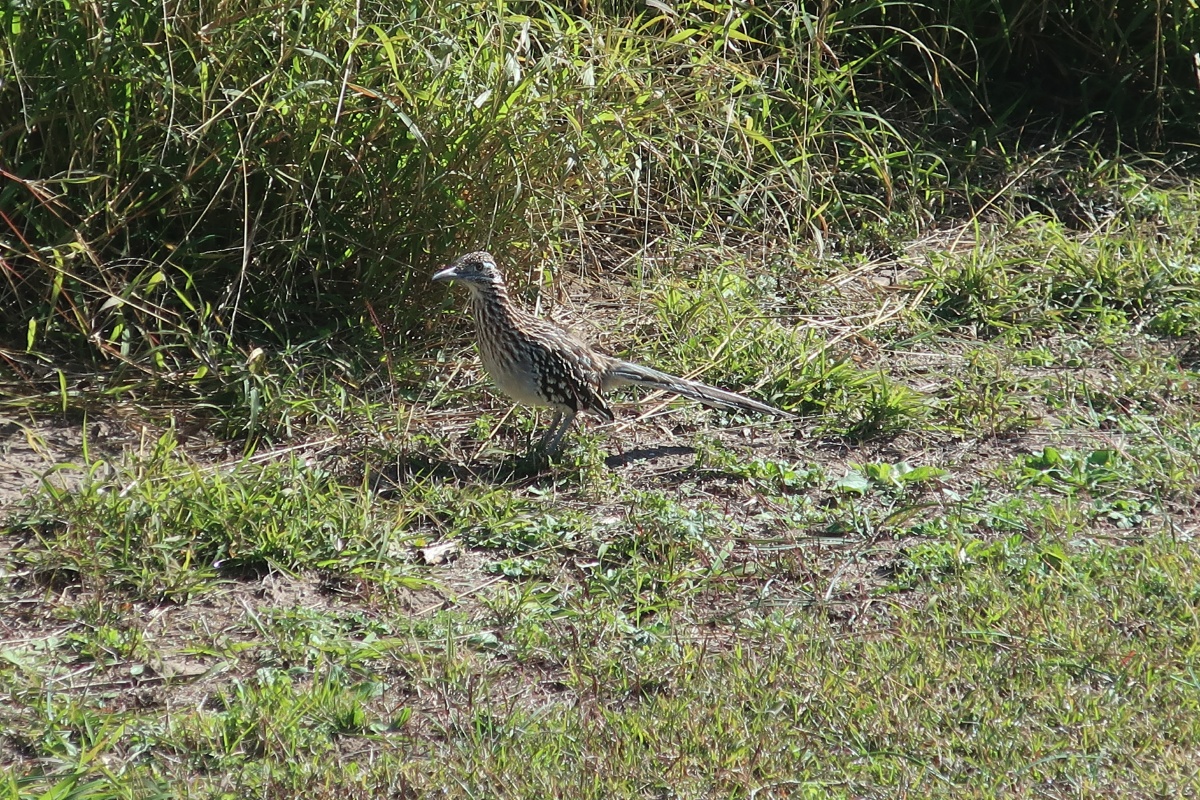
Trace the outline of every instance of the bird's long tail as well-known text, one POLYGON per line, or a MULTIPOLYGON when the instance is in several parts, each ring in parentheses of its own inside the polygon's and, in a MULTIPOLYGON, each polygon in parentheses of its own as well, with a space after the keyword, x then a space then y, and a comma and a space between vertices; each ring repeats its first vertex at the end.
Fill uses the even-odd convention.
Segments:
POLYGON ((695 381, 678 377, 635 363, 613 359, 604 372, 602 380, 604 390, 625 385, 643 386, 672 393, 695 400, 707 406, 734 410, 753 411, 786 419, 794 419, 795 415, 736 393, 724 390, 695 381))

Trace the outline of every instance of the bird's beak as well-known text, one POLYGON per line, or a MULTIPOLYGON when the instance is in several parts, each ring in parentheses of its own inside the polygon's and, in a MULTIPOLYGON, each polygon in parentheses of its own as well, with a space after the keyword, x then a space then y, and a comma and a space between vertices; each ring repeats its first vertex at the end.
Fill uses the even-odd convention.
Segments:
POLYGON ((431 278, 432 281, 438 282, 449 281, 457 278, 455 267, 449 267, 434 274, 431 278))

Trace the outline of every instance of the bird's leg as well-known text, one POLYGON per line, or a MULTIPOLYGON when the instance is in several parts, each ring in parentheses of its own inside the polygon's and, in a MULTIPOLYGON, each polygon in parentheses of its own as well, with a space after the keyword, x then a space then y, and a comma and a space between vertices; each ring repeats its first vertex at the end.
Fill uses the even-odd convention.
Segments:
POLYGON ((553 434, 557 429, 564 413, 561 410, 556 412, 550 425, 538 440, 535 446, 536 449, 544 449, 553 434))
POLYGON ((563 437, 575 418, 577 412, 573 411, 569 412, 558 410, 550 427, 539 442, 538 447, 548 453, 556 453, 561 446, 563 437))
POLYGON ((571 426, 576 415, 575 411, 562 414, 562 420, 549 445, 552 452, 556 452, 561 449, 562 443, 565 435, 571 426))

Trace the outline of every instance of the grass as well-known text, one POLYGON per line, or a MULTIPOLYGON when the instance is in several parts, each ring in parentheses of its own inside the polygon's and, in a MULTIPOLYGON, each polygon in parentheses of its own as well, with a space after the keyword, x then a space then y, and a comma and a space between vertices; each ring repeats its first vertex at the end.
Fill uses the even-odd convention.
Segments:
POLYGON ((1200 202, 1186 141, 1196 92, 1188 47, 1196 16, 1168 1, 1148 13, 1118 2, 1102 20, 1082 4, 953 3, 935 21, 925 7, 867 3, 778 14, 747 4, 457 3, 387 8, 339 1, 311 6, 24 6, 0 12, 14 79, 0 84, 0 106, 21 122, 1 131, 0 268, 11 324, 1 337, 0 460, 0 799, 188 797, 1176 797, 1198 791, 1200 562, 1195 551, 1200 453, 1200 202), (800 415, 786 424, 654 397, 615 396, 616 422, 580 421, 553 464, 522 455, 548 420, 484 389, 458 298, 428 292, 428 267, 464 247, 488 246, 504 259, 514 293, 611 352, 753 395, 800 415), (1080 114, 1041 122, 1048 97, 1080 114))
MULTIPOLYGON (((322 422, 299 420, 292 445, 216 460, 188 448, 173 429, 143 440, 123 456, 90 442, 73 489, 48 483, 10 519, 5 567, 12 579, 1 679, 11 702, 4 714, 10 795, 1165 796, 1195 784, 1198 573, 1191 518, 1200 478, 1194 455, 1200 424, 1190 388, 1196 376, 1172 357, 1186 341, 1171 339, 1149 323, 1171 305, 1145 285, 1168 280, 1180 297, 1195 247, 1193 216, 1156 221, 1158 235, 1115 221, 1079 234, 1027 218, 966 230, 947 252, 989 274, 1014 274, 1023 298, 1004 326, 983 281, 969 304, 944 299, 969 289, 928 243, 915 242, 899 265, 841 270, 798 260, 818 290, 763 275, 735 247, 714 268, 648 279, 637 303, 613 303, 614 326, 645 337, 647 353, 678 370, 693 364, 711 380, 781 375, 757 391, 807 415, 797 430, 744 427, 748 420, 682 406, 667 417, 582 431, 562 463, 546 468, 502 460, 531 434, 532 415, 507 415, 471 375, 444 373, 416 398, 425 410, 352 398, 333 444, 322 422), (1059 279, 1091 265, 1098 300, 1063 312, 1059 279), (899 304, 888 315, 856 316, 852 309, 897 300, 893 283, 874 280, 878 269, 901 269, 899 304), (1123 252, 1145 269, 1103 284, 1105 253, 1123 252), (424 548, 453 543, 449 562, 427 563, 424 548), (1006 252, 1043 253, 1014 267, 1006 252), (455 410, 482 403, 485 413, 467 418, 455 410), (670 446, 658 457, 636 456, 640 448, 670 446)), ((1173 209, 1193 207, 1189 188, 1166 189, 1173 209)))
MULTIPOLYGON (((23 124, 1 140, 7 162, 22 168, 6 174, 3 255, 18 327, 5 334, 5 344, 43 354, 25 367, 29 381, 57 355, 102 364, 118 375, 147 368, 176 372, 206 395, 238 388, 238 378, 221 372, 261 348, 324 338, 379 352, 381 338, 409 337, 423 328, 429 270, 450 253, 484 245, 518 257, 565 248, 560 232, 603 221, 624 237, 645 239, 653 229, 723 224, 797 232, 827 225, 826 218, 890 214, 874 197, 896 165, 922 160, 893 128, 847 101, 855 73, 820 60, 814 42, 787 37, 757 55, 743 50, 758 41, 741 29, 761 14, 699 3, 669 14, 573 16, 549 3, 414 5, 402 10, 337 1, 327 9, 186 5, 165 16, 158 7, 90 8, 85 15, 52 4, 3 12, 21 79, 4 84, 0 104, 23 124), (764 78, 771 71, 823 76, 802 86, 764 78), (843 162, 853 181, 839 182, 829 165, 843 162)), ((829 17, 831 35, 854 20, 829 17)))

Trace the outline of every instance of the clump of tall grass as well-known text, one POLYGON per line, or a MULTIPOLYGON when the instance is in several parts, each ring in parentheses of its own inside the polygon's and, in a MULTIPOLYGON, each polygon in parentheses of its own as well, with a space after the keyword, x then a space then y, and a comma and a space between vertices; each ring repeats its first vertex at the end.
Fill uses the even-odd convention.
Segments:
POLYGON ((152 354, 161 362, 220 359, 246 336, 282 340, 368 323, 362 300, 402 332, 418 324, 429 305, 426 272, 449 251, 471 246, 540 249, 563 231, 602 222, 642 233, 665 224, 694 227, 721 224, 791 233, 826 229, 840 217, 885 212, 897 163, 912 163, 915 155, 897 131, 859 106, 854 94, 855 66, 832 57, 840 19, 792 8, 788 36, 762 38, 768 14, 732 4, 654 4, 634 14, 577 16, 549 3, 452 3, 388 7, 337 0, 323 6, 231 3, 20 5, 3 10, 11 78, 0 87, 0 109, 12 123, 0 141, 7 179, 1 191, 0 253, 6 264, 7 344, 36 352, 89 354, 117 364, 152 354))
MULTIPOLYGON (((0 240, 5 346, 61 365, 63 355, 161 374, 222 376, 213 365, 246 364, 258 345, 353 335, 383 329, 402 335, 421 329, 433 299, 425 275, 447 252, 480 245, 508 252, 527 265, 570 232, 600 227, 643 241, 666 227, 691 231, 722 227, 768 235, 825 237, 890 216, 916 225, 933 217, 952 169, 941 158, 920 152, 908 131, 928 122, 1016 119, 1014 110, 983 107, 1028 66, 1053 55, 1033 19, 1060 26, 1087 15, 1085 3, 956 2, 944 18, 925 6, 885 3, 756 6, 730 2, 599 3, 590 10, 538 1, 369 4, 340 0, 319 4, 185 3, 12 3, 0 11, 3 30, 0 153, 0 240)), ((1198 24, 1183 0, 1172 0, 1139 17, 1121 2, 1114 22, 1096 19, 1065 45, 1113 68, 1152 55, 1165 70, 1198 24), (1151 21, 1168 35, 1162 43, 1142 36, 1151 21)), ((1195 88, 1170 70, 1149 80, 1160 129, 1195 88)), ((1142 88, 1145 67, 1139 65, 1119 87, 1142 88)), ((1107 73, 1087 74, 1090 88, 1107 73)))

